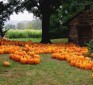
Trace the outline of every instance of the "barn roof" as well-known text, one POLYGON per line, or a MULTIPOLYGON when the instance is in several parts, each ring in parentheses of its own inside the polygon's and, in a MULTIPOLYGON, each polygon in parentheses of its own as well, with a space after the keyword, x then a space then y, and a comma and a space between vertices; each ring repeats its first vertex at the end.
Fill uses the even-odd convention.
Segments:
POLYGON ((70 22, 78 16, 84 12, 82 11, 80 11, 80 12, 76 14, 76 15, 71 18, 70 18, 64 23, 62 24, 66 25, 69 25, 70 22))
POLYGON ((69 19, 64 23, 62 24, 65 25, 69 25, 70 22, 80 15, 85 11, 90 9, 90 5, 89 5, 85 6, 85 8, 81 11, 79 12, 75 15, 69 19))

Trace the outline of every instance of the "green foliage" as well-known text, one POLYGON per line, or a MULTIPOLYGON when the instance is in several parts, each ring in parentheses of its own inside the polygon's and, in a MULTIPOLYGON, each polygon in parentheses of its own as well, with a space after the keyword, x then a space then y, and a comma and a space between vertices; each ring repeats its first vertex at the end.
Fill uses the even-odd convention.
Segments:
POLYGON ((89 41, 89 43, 87 43, 87 44, 89 50, 89 54, 92 53, 93 53, 93 40, 89 41))
POLYGON ((91 8, 92 10, 93 8, 92 8, 93 4, 91 4, 91 1, 93 0, 87 1, 89 0, 66 0, 66 2, 65 2, 59 6, 59 7, 52 15, 50 21, 50 33, 54 36, 60 37, 64 37, 68 35, 68 26, 67 28, 68 24, 69 19, 70 19, 85 8, 85 5, 91 5, 91 8))
POLYGON ((12 29, 25 30, 25 29, 32 30, 30 29, 37 30, 41 30, 42 26, 41 20, 39 18, 31 21, 22 21, 13 23, 13 21, 10 25, 10 23, 4 26, 6 27, 3 28, 8 29, 12 29), (15 24, 16 23, 18 24, 15 24))
POLYGON ((4 30, 3 27, 4 29, 4 24, 7 19, 9 19, 9 17, 12 12, 11 13, 12 8, 10 11, 11 6, 8 5, 10 4, 4 4, 3 1, 0 1, 0 37, 4 37, 5 33, 3 30, 4 30))
POLYGON ((5 25, 5 29, 15 29, 15 25, 10 24, 6 24, 8 25, 5 25))
POLYGON ((27 24, 28 25, 24 28, 28 29, 41 30, 42 26, 41 20, 40 19, 37 19, 33 20, 27 24))
POLYGON ((26 27, 26 29, 30 30, 33 29, 34 29, 31 23, 28 23, 26 27))
POLYGON ((8 36, 10 37, 8 38, 40 38, 41 36, 41 30, 9 30, 6 34, 8 36))
POLYGON ((66 27, 62 28, 56 28, 50 31, 50 34, 51 38, 67 38, 68 36, 68 31, 67 27, 65 28, 66 27))
POLYGON ((24 30, 26 28, 26 24, 21 22, 17 24, 17 29, 22 30, 24 30))

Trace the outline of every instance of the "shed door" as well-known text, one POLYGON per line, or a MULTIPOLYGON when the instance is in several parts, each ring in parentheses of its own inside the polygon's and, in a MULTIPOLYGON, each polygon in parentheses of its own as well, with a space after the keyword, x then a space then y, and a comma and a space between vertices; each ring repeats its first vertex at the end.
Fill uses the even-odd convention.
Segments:
POLYGON ((90 40, 91 36, 91 31, 89 27, 81 27, 77 30, 80 30, 78 31, 79 37, 79 44, 81 45, 85 45, 86 42, 87 44, 90 40))

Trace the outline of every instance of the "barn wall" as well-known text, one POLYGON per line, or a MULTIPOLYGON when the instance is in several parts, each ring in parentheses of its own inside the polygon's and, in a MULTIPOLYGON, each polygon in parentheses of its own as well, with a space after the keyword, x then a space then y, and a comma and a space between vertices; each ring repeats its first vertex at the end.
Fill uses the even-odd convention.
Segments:
POLYGON ((69 34, 69 42, 77 43, 78 45, 78 35, 77 31, 76 26, 71 25, 70 27, 69 34))
POLYGON ((92 28, 91 35, 91 39, 93 39, 93 25, 92 27, 91 30, 92 28))
POLYGON ((91 34, 91 39, 93 39, 93 11, 89 10, 85 10, 85 11, 81 13, 83 14, 81 14, 76 17, 71 21, 70 20, 69 27, 69 41, 75 43, 79 44, 78 35, 78 28, 76 28, 80 25, 86 25, 84 26, 88 25, 91 26, 91 31, 92 29, 91 34))

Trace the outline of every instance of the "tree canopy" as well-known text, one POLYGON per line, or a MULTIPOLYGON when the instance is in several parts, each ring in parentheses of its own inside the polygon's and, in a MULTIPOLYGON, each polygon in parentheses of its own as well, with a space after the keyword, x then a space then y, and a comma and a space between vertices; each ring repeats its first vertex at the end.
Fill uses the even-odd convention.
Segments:
POLYGON ((36 17, 40 17, 42 20, 42 38, 41 42, 44 43, 49 43, 50 42, 49 27, 50 22, 50 18, 53 13, 61 4, 61 2, 64 0, 7 0, 10 2, 8 3, 15 4, 13 3, 18 3, 18 6, 17 4, 15 12, 18 13, 19 11, 23 11, 25 9, 28 11, 33 13, 36 17))
POLYGON ((3 31, 4 22, 8 19, 11 13, 12 12, 7 9, 8 7, 9 9, 9 5, 5 4, 2 2, 0 2, 0 33, 1 37, 3 37, 6 31, 3 31), (9 11, 9 12, 8 13, 8 11, 9 11))
POLYGON ((2 29, 4 28, 5 21, 7 21, 10 17, 10 15, 14 12, 15 8, 15 5, 16 7, 18 3, 16 3, 13 5, 9 3, 3 3, 3 1, 0 1, 0 33, 1 37, 5 37, 4 36, 8 29, 6 30, 2 29))
POLYGON ((52 15, 50 21, 50 33, 53 37, 54 35, 54 38, 60 37, 58 38, 63 37, 67 37, 68 36, 68 32, 69 30, 68 29, 70 28, 67 27, 68 23, 67 22, 74 16, 81 11, 83 11, 85 8, 85 6, 90 5, 91 7, 91 11, 93 8, 92 0, 87 1, 89 0, 69 0, 65 3, 64 3, 61 5, 59 7, 52 15))
POLYGON ((91 5, 93 1, 91 0, 8 0, 9 4, 14 8, 13 11, 15 11, 17 13, 21 11, 22 12, 26 9, 28 11, 33 13, 36 17, 40 17, 42 20, 42 38, 41 42, 44 43, 49 43, 50 41, 50 36, 49 32, 50 24, 50 19, 52 15, 53 15, 55 11, 60 14, 59 15, 59 17, 54 19, 58 19, 58 23, 57 23, 58 25, 60 21, 59 20, 63 21, 62 22, 62 23, 68 19, 70 17, 77 13, 84 8, 85 5, 91 5), (56 9, 58 9, 59 7, 59 10, 56 11, 56 9))

